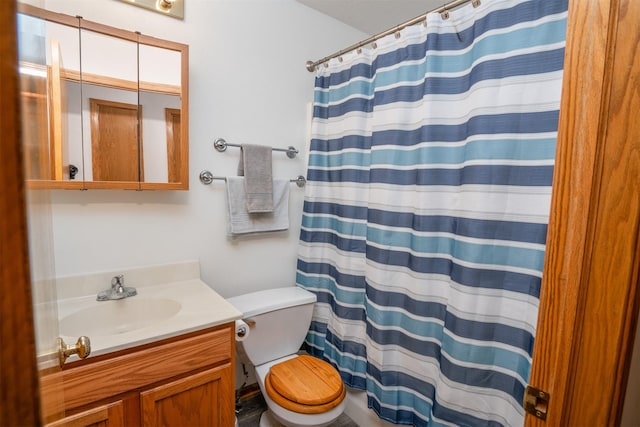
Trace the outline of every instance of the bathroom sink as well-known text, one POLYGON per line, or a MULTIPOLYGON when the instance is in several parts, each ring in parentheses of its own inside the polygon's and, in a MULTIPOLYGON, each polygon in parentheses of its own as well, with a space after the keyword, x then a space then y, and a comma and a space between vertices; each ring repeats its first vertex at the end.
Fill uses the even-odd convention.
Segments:
POLYGON ((171 299, 131 297, 125 299, 101 302, 72 313, 60 319, 59 326, 61 335, 74 337, 85 335, 90 337, 116 335, 125 333, 145 328, 167 320, 176 315, 182 308, 180 302, 171 299))

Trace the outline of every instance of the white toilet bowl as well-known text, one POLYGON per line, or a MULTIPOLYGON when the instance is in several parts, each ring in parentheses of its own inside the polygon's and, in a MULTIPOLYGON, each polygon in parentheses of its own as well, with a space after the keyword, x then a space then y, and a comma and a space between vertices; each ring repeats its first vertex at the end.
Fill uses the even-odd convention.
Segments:
POLYGON ((313 308, 316 300, 315 295, 301 288, 293 286, 252 293, 231 298, 227 300, 243 313, 243 319, 251 326, 249 333, 243 340, 238 342, 238 351, 254 365, 260 389, 269 409, 261 416, 260 427, 273 427, 283 425, 289 427, 322 427, 330 424, 340 416, 346 404, 344 398, 345 390, 337 371, 328 363, 308 356, 297 359, 292 363, 282 363, 295 358, 310 326, 313 308), (326 384, 330 391, 328 400, 321 400, 325 395, 315 391, 325 386, 324 382, 319 383, 321 387, 299 386, 307 381, 290 381, 291 377, 306 378, 330 378, 326 384), (269 380, 267 378, 273 365, 280 365, 275 368, 269 380), (317 369, 324 372, 327 376, 317 377, 317 369), (281 376, 275 372, 283 369, 288 375, 281 376), (301 397, 311 395, 311 402, 301 397), (333 392, 341 389, 341 395, 333 392), (275 393, 272 398, 269 393, 275 393))

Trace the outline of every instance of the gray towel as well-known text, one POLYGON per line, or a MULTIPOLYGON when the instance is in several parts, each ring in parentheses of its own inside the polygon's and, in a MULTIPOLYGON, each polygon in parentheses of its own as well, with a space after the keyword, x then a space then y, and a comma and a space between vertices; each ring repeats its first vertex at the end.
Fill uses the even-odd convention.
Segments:
POLYGON ((245 177, 244 182, 246 197, 246 207, 248 212, 253 213, 257 213, 272 212, 274 208, 273 199, 272 156, 272 148, 267 146, 246 144, 242 144, 240 159, 238 166, 238 175, 245 177))
POLYGON ((228 224, 228 234, 232 236, 253 233, 257 233, 271 231, 286 230, 289 226, 288 210, 288 204, 290 183, 289 180, 279 179, 273 181, 274 208, 273 212, 267 213, 248 213, 246 207, 245 178, 239 177, 227 177, 226 180, 228 224))

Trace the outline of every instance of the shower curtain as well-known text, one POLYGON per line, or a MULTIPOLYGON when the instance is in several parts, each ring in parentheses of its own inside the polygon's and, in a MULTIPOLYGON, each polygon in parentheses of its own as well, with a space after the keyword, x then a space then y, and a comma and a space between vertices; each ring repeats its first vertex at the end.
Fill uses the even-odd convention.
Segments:
POLYGON ((314 112, 296 283, 316 294, 318 298, 305 350, 334 364, 347 385, 367 391, 368 405, 382 418, 398 424, 416 425, 515 426, 523 424, 522 396, 528 380, 537 316, 551 191, 561 87, 568 0, 484 0, 478 8, 470 4, 450 12, 447 20, 439 14, 428 14, 427 21, 378 40, 376 44, 331 61, 317 72, 314 96, 314 112))

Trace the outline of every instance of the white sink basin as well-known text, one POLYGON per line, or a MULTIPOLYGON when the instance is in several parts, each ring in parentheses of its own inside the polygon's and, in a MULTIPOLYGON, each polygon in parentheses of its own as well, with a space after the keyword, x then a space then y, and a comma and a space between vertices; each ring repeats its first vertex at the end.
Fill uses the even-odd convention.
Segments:
POLYGON ((75 337, 88 334, 91 338, 98 336, 109 336, 121 334, 149 327, 172 318, 181 310, 182 306, 180 302, 170 299, 133 296, 124 299, 100 302, 90 307, 83 308, 60 319, 59 326, 61 335, 75 337))
MULTIPOLYGON (((76 276, 59 279, 58 285, 66 297, 57 300, 59 335, 68 344, 73 344, 82 334, 91 340, 91 352, 89 358, 131 348, 224 324, 241 318, 242 314, 210 287, 199 279, 199 269, 197 261, 181 264, 166 265, 84 276, 76 276), (128 285, 137 288, 137 295, 120 300, 110 301, 96 301, 96 295, 115 274, 124 274, 128 285)), ((78 360, 77 355, 71 355, 70 361, 78 360)))

